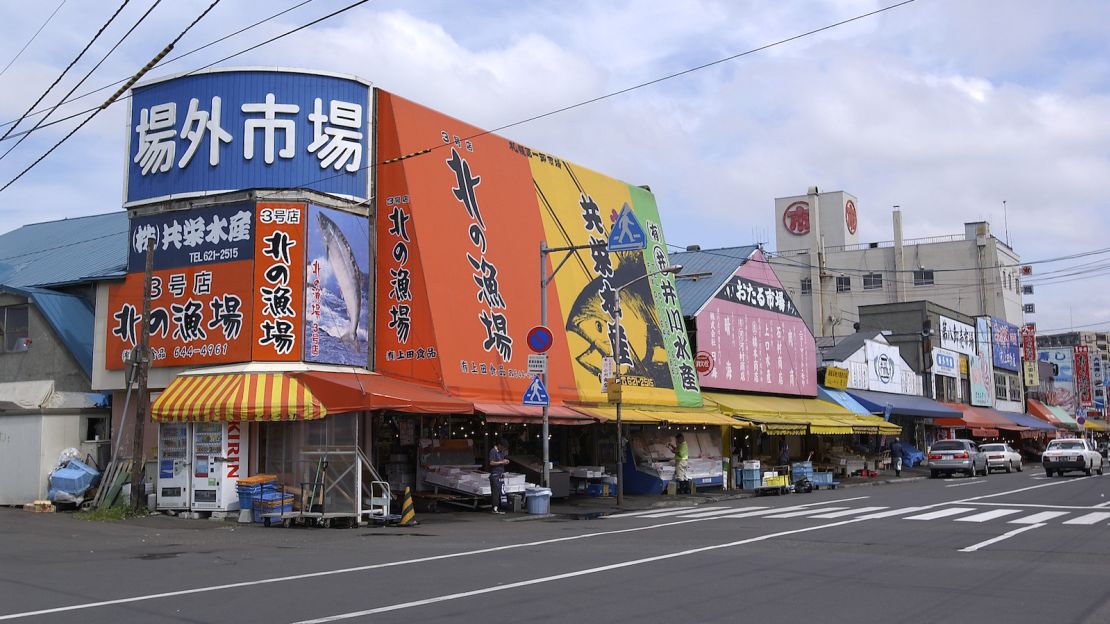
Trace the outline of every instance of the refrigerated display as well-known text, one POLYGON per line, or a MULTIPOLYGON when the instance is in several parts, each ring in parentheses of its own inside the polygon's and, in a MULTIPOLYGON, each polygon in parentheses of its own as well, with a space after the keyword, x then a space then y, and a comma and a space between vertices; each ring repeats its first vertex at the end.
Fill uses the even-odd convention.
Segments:
POLYGON ((190 507, 192 478, 191 469, 191 423, 160 423, 159 428, 158 461, 158 470, 156 508, 160 510, 186 510, 190 507))
POLYGON ((246 475, 245 461, 248 444, 244 426, 238 422, 196 422, 193 428, 192 511, 229 511, 238 509, 236 486, 238 478, 246 475))

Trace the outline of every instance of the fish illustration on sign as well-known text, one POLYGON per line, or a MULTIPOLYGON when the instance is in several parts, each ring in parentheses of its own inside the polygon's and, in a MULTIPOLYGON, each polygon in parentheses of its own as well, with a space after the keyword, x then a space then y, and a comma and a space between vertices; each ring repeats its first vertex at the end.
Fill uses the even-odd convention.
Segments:
POLYGON ((337 284, 349 319, 349 326, 338 337, 352 344, 357 343, 357 333, 361 310, 362 300, 361 287, 364 277, 357 263, 356 257, 346 237, 334 221, 321 212, 317 212, 317 218, 330 268, 337 284))

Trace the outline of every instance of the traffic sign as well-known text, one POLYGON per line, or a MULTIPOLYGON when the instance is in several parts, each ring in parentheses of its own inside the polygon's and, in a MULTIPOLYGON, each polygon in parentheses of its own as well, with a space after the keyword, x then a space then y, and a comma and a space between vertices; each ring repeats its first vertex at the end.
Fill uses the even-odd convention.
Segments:
POLYGON ((523 398, 523 405, 528 406, 535 406, 544 407, 549 406, 550 402, 549 396, 539 376, 537 374, 525 392, 523 398))
POLYGON ((547 366, 548 360, 546 354, 529 354, 527 358, 527 370, 529 374, 536 375, 543 375, 547 373, 547 366))
POLYGON ((553 343, 553 336, 551 331, 547 326, 539 325, 534 327, 527 333, 527 342, 531 350, 537 353, 543 353, 549 350, 553 343))
POLYGON ((646 246, 646 235, 630 206, 626 203, 623 207, 612 227, 608 242, 608 251, 613 252, 643 250, 646 246))

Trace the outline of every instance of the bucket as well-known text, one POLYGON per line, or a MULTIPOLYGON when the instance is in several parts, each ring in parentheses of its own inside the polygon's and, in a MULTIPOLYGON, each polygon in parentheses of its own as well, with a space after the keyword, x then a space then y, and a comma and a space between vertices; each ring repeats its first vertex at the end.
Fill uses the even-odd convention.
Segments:
POLYGON ((526 491, 527 513, 534 515, 544 515, 549 513, 549 503, 552 492, 549 488, 535 487, 528 487, 526 491))

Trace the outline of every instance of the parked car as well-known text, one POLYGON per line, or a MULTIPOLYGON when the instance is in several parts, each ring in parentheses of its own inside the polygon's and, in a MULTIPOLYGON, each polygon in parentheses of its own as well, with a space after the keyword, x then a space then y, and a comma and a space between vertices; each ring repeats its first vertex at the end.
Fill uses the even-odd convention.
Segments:
POLYGON ((959 472, 967 473, 969 476, 988 475, 987 455, 981 451, 973 441, 960 439, 936 441, 928 452, 928 464, 931 479, 944 474, 950 475, 959 472))
POLYGON ((1072 438, 1063 438, 1050 441, 1042 457, 1042 462, 1046 475, 1051 477, 1055 474, 1063 475, 1066 471, 1082 471, 1088 476, 1095 472, 1102 476, 1104 468, 1104 458, 1095 448, 1094 444, 1086 439, 1072 438))
POLYGON ((1007 474, 1016 470, 1020 473, 1023 469, 1022 459, 1021 455, 1006 443, 990 443, 979 446, 980 450, 987 455, 987 467, 988 471, 992 469, 1006 470, 1007 474))

